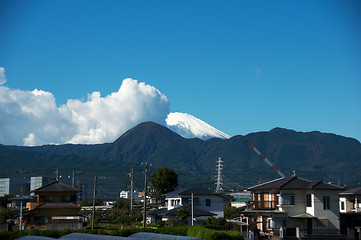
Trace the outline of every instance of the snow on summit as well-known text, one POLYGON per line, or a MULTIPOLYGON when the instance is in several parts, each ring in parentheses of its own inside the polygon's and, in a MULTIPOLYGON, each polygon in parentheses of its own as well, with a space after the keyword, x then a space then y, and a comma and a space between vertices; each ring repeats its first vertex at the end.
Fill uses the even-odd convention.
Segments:
POLYGON ((199 138, 204 140, 212 138, 219 138, 226 139, 230 138, 230 136, 215 128, 203 121, 193 116, 186 113, 174 112, 169 114, 166 119, 167 127, 180 135, 185 138, 199 138))

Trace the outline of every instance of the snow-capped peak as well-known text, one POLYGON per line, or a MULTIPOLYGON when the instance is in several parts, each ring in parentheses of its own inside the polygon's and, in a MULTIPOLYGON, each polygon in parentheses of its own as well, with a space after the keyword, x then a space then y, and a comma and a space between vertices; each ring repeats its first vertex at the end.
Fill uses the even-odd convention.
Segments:
POLYGON ((203 121, 193 116, 186 113, 175 112, 173 113, 169 113, 166 120, 167 127, 180 135, 185 138, 192 138, 196 137, 204 140, 212 138, 219 138, 226 139, 230 138, 230 136, 215 128, 203 121))

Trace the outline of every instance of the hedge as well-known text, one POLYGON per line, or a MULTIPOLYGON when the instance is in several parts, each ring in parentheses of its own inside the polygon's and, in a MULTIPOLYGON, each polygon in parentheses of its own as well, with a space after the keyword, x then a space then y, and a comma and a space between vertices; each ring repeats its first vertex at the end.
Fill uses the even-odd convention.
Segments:
POLYGON ((236 231, 218 231, 200 226, 193 226, 188 228, 187 235, 193 237, 209 240, 243 240, 243 238, 242 234, 241 234, 236 231))
POLYGON ((243 236, 236 231, 218 231, 211 229, 207 228, 203 226, 195 225, 197 226, 179 226, 171 227, 167 226, 163 227, 158 227, 157 229, 149 228, 143 229, 145 228, 132 227, 123 229, 106 231, 105 229, 93 229, 95 230, 87 229, 81 229, 74 231, 66 229, 67 230, 41 230, 17 231, 0 231, 0 239, 9 240, 15 239, 24 236, 28 235, 35 236, 42 236, 54 238, 58 238, 64 235, 66 235, 74 232, 92 234, 109 235, 127 237, 133 234, 140 232, 153 232, 157 233, 164 234, 195 237, 208 240, 243 240, 243 236))

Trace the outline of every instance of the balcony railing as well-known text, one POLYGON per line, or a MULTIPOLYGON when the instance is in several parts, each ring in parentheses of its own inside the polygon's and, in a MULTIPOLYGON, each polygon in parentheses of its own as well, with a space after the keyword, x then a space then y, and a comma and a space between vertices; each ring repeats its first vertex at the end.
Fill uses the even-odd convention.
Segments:
POLYGON ((256 209, 276 209, 277 203, 277 201, 252 201, 251 204, 251 208, 256 209))

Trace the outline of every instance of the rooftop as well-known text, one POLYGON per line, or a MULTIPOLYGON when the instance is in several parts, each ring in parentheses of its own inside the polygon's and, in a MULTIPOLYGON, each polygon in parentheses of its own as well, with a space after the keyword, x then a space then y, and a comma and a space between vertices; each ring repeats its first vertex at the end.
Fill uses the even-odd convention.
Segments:
POLYGON ((321 181, 312 181, 297 177, 298 176, 287 176, 257 185, 253 186, 248 189, 253 191, 258 190, 311 190, 315 189, 320 190, 338 190, 340 191, 344 189, 340 186, 339 186, 321 181))
POLYGON ((58 181, 55 181, 51 183, 39 188, 33 190, 30 192, 79 192, 80 190, 78 189, 65 184, 58 181))
POLYGON ((361 195, 361 187, 357 188, 346 190, 340 193, 342 195, 352 195, 350 194, 355 195, 361 195))
POLYGON ((209 191, 202 190, 194 188, 184 188, 176 190, 175 191, 163 194, 163 196, 167 197, 176 196, 191 196, 192 192, 194 196, 201 195, 210 195, 217 196, 225 198, 227 198, 221 194, 209 192, 209 191))

